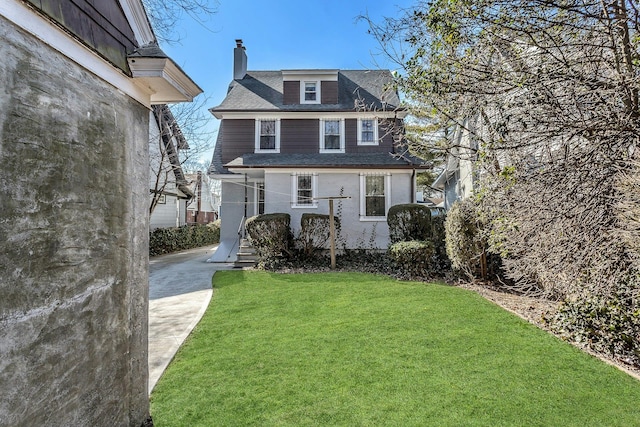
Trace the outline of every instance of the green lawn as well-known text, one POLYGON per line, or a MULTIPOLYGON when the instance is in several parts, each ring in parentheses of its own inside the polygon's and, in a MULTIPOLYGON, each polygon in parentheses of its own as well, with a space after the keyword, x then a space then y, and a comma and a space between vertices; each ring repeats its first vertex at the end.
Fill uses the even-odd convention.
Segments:
POLYGON ((260 272, 220 271, 213 276, 214 295, 208 311, 162 377, 151 396, 151 412, 156 426, 426 426, 640 426, 640 382, 542 331, 471 292, 455 287, 396 281, 385 277, 354 273, 334 273, 285 275, 260 272))

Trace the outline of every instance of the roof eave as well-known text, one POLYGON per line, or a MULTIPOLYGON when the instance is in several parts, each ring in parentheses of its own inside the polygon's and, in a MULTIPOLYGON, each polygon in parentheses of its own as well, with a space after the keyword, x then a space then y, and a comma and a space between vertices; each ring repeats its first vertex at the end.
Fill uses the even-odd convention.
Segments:
POLYGON ((182 102, 190 102, 203 91, 174 61, 167 57, 151 57, 137 56, 132 54, 128 56, 128 61, 134 80, 136 84, 150 93, 151 99, 151 104, 158 104, 182 102))

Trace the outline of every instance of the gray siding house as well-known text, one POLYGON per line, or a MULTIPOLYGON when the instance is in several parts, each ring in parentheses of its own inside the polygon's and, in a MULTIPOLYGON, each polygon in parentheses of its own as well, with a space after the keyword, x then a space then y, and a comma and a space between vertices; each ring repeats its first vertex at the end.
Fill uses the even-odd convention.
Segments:
POLYGON ((179 150, 189 150, 189 145, 167 104, 153 106, 150 117, 149 156, 150 218, 149 225, 150 229, 184 226, 187 222, 187 205, 195 196, 184 173, 179 156, 179 150))
POLYGON ((465 119, 454 131, 450 142, 451 148, 445 162, 444 167, 431 186, 437 190, 442 191, 443 195, 443 207, 448 211, 456 201, 465 199, 472 196, 476 185, 476 172, 475 164, 477 160, 477 143, 473 135, 475 131, 473 120, 465 119))
POLYGON ((395 91, 389 89, 393 77, 387 70, 348 70, 326 69, 266 71, 247 71, 247 55, 240 39, 234 51, 234 79, 223 102, 209 111, 221 122, 209 176, 221 180, 221 245, 210 261, 226 262, 235 260, 241 230, 245 219, 256 214, 281 212, 290 214, 293 233, 297 233, 303 213, 328 214, 328 202, 322 198, 337 196, 348 196, 336 204, 342 226, 342 234, 347 248, 386 249, 389 242, 386 214, 391 205, 415 202, 415 173, 421 166, 415 159, 404 156, 397 148, 402 141, 402 125, 405 112, 395 91))

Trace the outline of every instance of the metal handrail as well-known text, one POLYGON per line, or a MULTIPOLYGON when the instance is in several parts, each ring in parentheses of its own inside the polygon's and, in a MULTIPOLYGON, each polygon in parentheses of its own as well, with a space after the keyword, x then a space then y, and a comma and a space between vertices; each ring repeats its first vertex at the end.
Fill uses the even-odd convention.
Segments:
POLYGON ((246 230, 244 226, 245 226, 246 217, 244 216, 243 216, 240 223, 238 230, 238 235, 240 239, 245 237, 246 230))

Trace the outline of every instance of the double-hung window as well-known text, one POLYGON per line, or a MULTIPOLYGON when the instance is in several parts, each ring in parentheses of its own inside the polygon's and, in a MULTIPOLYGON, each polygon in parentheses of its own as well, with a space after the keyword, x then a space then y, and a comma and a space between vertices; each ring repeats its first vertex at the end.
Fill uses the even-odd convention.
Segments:
POLYGON ((344 119, 322 119, 320 123, 320 153, 345 153, 345 132, 344 119))
POLYGON ((364 221, 369 220, 384 220, 389 207, 390 202, 391 178, 390 174, 362 174, 360 177, 360 219, 364 221))
POLYGON ((358 145, 378 145, 378 126, 377 119, 373 118, 359 118, 358 121, 358 145))
POLYGON ((280 119, 256 119, 255 151, 256 153, 263 152, 279 153, 280 149, 280 119))
POLYGON ((296 173, 292 175, 292 207, 297 208, 313 208, 317 207, 317 202, 314 198, 317 192, 317 174, 307 173, 296 173))
POLYGON ((300 96, 301 104, 319 104, 321 100, 320 89, 320 81, 303 81, 300 86, 301 92, 300 96))

